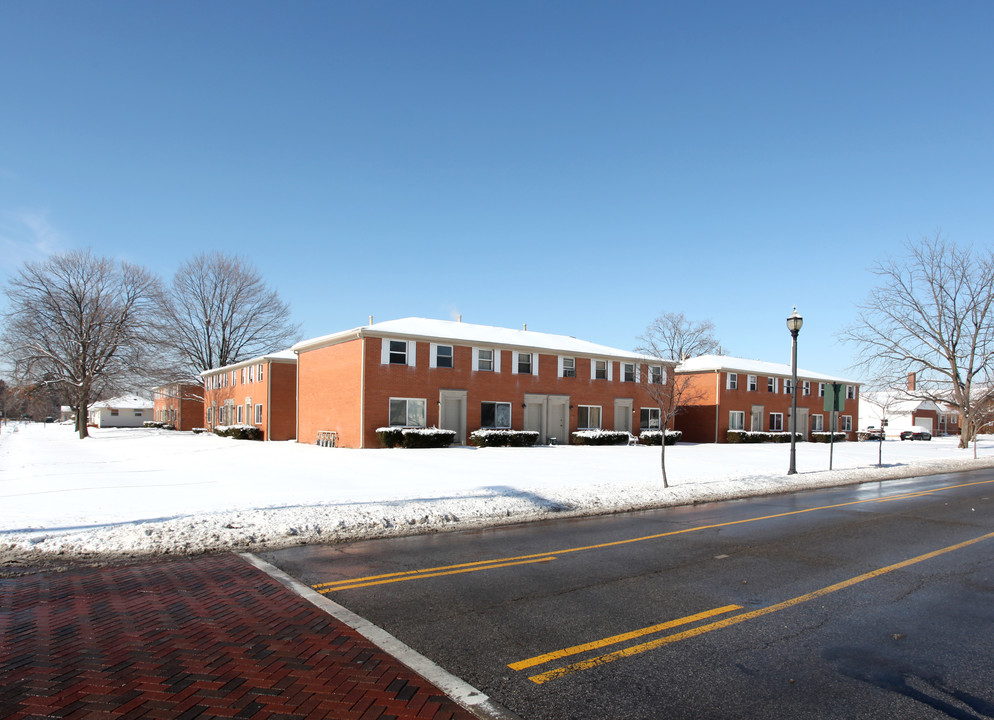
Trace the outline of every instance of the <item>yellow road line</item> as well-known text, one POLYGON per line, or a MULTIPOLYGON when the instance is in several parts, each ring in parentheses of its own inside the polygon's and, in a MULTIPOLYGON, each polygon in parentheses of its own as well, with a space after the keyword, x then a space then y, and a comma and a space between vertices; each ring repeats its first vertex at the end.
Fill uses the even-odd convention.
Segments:
POLYGON ((519 670, 544 664, 550 661, 615 644, 697 621, 741 609, 740 605, 729 605, 723 607, 625 633, 552 652, 510 664, 507 666, 514 670, 519 670))
POLYGON ((552 561, 556 559, 553 555, 544 557, 513 562, 500 563, 470 567, 465 567, 448 571, 420 574, 415 577, 397 577, 367 581, 354 581, 350 584, 344 584, 333 587, 326 587, 318 590, 319 593, 325 594, 345 589, 351 589, 400 582, 412 579, 417 579, 496 569, 514 566, 552 561))
POLYGON ((894 571, 994 538, 994 533, 989 533, 979 537, 950 546, 863 574, 809 593, 767 607, 744 613, 668 636, 579 662, 530 677, 531 681, 541 684, 560 677, 609 663, 680 641, 796 606, 894 571))
POLYGON ((483 565, 486 569, 521 564, 533 559, 607 548, 648 541, 688 533, 792 516, 802 514, 863 504, 921 497, 942 491, 994 483, 994 479, 942 487, 927 491, 913 491, 883 498, 870 498, 831 505, 815 507, 775 514, 682 529, 639 537, 542 553, 502 558, 386 574, 370 576, 313 585, 311 586, 320 592, 329 592, 340 589, 367 586, 453 574, 464 568, 472 569, 483 565))

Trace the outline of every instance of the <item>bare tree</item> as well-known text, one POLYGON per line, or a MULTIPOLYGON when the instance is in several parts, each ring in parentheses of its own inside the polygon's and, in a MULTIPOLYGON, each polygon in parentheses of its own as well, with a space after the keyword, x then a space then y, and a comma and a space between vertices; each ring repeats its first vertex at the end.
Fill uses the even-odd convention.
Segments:
POLYGON ((26 263, 5 289, 9 304, 3 331, 6 352, 21 383, 54 388, 58 394, 69 399, 76 413, 79 438, 87 437, 86 417, 89 404, 101 392, 124 382, 147 376, 152 365, 160 329, 157 323, 157 310, 161 302, 161 287, 158 279, 142 267, 98 257, 87 250, 53 255, 43 261, 26 263))
POLYGON ((858 347, 858 365, 878 379, 876 385, 900 388, 909 373, 916 373, 915 389, 906 391, 909 397, 950 405, 957 409, 962 420, 960 448, 967 448, 980 420, 976 385, 989 385, 994 354, 994 254, 990 250, 978 252, 969 247, 960 247, 937 234, 933 237, 906 243, 907 256, 880 263, 872 270, 881 282, 860 307, 859 321, 842 332, 842 338, 858 347))
POLYGON ((680 361, 689 358, 719 352, 720 344, 715 335, 715 326, 711 320, 691 322, 681 313, 662 313, 654 320, 646 330, 645 335, 639 339, 644 345, 652 347, 655 352, 662 353, 654 356, 680 361), (652 342, 646 342, 650 337, 652 342))
POLYGON ((196 379, 203 370, 224 366, 270 352, 284 349, 297 339, 299 327, 291 323, 290 306, 281 299, 276 291, 268 288, 257 271, 245 260, 218 252, 200 254, 186 262, 176 272, 166 303, 166 314, 171 330, 166 337, 186 376, 196 379))

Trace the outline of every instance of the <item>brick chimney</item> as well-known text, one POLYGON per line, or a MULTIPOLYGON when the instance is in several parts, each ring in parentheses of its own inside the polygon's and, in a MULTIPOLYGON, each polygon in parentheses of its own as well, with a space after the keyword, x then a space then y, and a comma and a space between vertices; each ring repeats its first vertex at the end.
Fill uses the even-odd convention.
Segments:
POLYGON ((912 372, 907 375, 907 389, 910 393, 916 390, 916 373, 912 372))

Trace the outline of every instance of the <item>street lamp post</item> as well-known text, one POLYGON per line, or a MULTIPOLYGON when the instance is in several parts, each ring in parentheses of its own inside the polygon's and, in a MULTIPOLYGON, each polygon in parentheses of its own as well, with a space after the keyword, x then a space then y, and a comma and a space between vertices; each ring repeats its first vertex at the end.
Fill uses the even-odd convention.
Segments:
POLYGON ((796 442, 797 408, 797 338, 803 323, 803 318, 798 314, 795 306, 792 313, 787 319, 787 326, 791 334, 792 340, 791 368, 792 372, 792 387, 790 435, 790 457, 788 475, 796 474, 796 442))

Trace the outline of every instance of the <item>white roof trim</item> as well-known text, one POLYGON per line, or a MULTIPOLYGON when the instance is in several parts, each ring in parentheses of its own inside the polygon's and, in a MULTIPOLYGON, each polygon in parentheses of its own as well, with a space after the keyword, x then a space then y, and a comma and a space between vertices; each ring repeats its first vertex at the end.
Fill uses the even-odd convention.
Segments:
MULTIPOLYGON (((756 360, 751 360, 727 356, 705 355, 686 360, 678 364, 676 373, 709 372, 717 372, 721 371, 768 376, 785 377, 791 377, 792 370, 790 365, 756 360)), ((797 372, 799 380, 812 380, 822 382, 837 382, 853 385, 863 385, 859 381, 831 376, 799 368, 797 372)))

